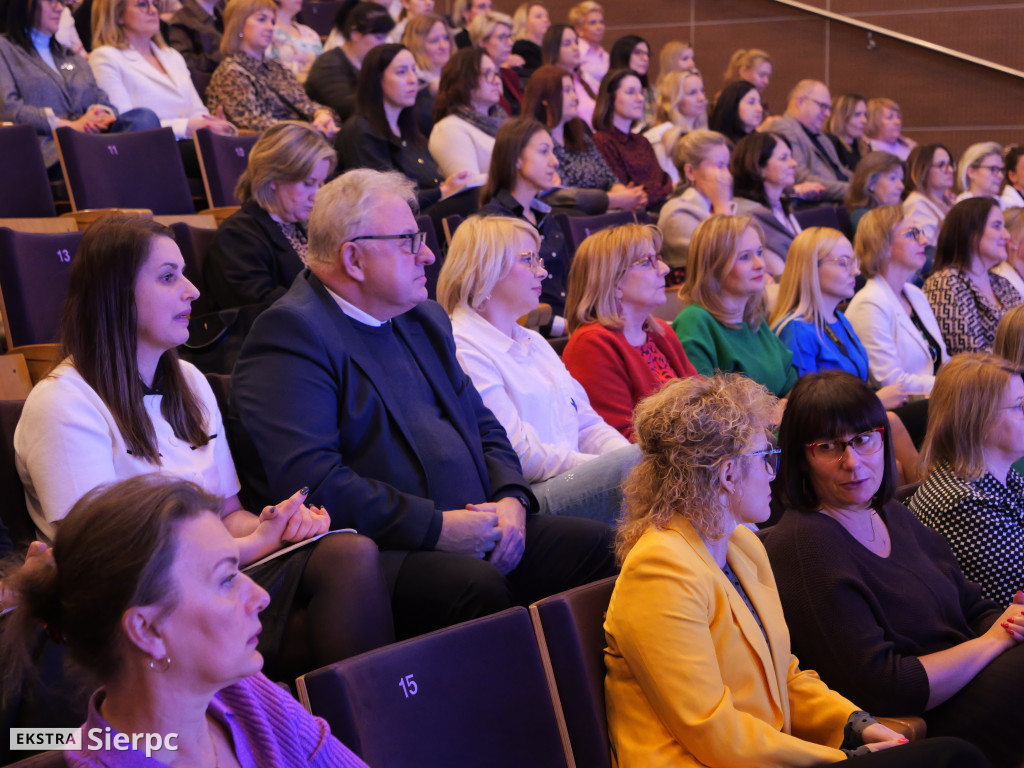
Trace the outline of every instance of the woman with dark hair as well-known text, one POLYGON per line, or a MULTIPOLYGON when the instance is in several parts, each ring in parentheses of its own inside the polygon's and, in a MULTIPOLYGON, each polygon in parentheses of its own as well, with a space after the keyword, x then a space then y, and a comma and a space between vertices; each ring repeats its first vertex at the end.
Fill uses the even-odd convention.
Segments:
MULTIPOLYGON (((1024 454, 1024 382, 1020 362, 993 354, 965 353, 954 357, 937 374, 930 402, 928 432, 923 450, 929 473, 908 505, 921 522, 945 536, 965 576, 978 583, 985 597, 1001 603, 1011 601, 1024 582, 1024 531, 1019 524, 1019 511, 1024 505, 1024 478, 1012 467, 1024 454)), ((1019 337, 1012 345, 1020 349, 1019 337)))
POLYGON ((427 148, 427 142, 417 126, 414 107, 419 89, 414 56, 403 45, 391 43, 375 47, 366 55, 359 76, 356 113, 344 124, 335 141, 340 171, 356 168, 369 168, 383 171, 398 170, 417 184, 417 201, 421 210, 462 190, 470 175, 465 169, 444 179, 427 148))
POLYGON ((1004 210, 1016 207, 1024 207, 1024 146, 1015 145, 1007 148, 1004 154, 1004 185, 1000 196, 1001 206, 1004 210))
POLYGON ((331 734, 326 721, 310 715, 292 696, 261 673, 265 656, 257 649, 261 630, 260 614, 270 602, 267 592, 239 571, 240 547, 220 518, 221 500, 192 483, 152 473, 93 489, 73 506, 63 523, 53 548, 28 559, 23 567, 4 575, 6 584, 17 596, 18 608, 7 618, 1 656, 9 672, 25 667, 40 625, 65 644, 72 659, 93 676, 100 686, 92 696, 82 734, 104 734, 105 740, 82 739, 80 750, 66 752, 63 762, 72 767, 148 765, 317 766, 366 767, 331 734))
POLYGON ((279 62, 265 56, 273 37, 276 6, 274 0, 229 0, 224 11, 224 33, 220 48, 225 57, 214 73, 206 90, 206 102, 212 113, 221 114, 240 129, 261 131, 282 120, 301 120, 309 123, 327 138, 332 138, 338 131, 335 112, 329 107, 311 100, 295 76, 279 62))
POLYGON ((223 221, 203 263, 203 275, 212 309, 225 309, 253 304, 269 305, 284 294, 302 269, 307 245, 306 225, 317 191, 335 168, 336 155, 321 135, 305 122, 285 121, 265 130, 250 151, 247 167, 239 179, 235 192, 242 208, 223 221))
POLYGON ((640 185, 647 191, 647 208, 658 210, 672 191, 671 180, 662 168, 649 141, 642 136, 631 132, 632 126, 642 119, 644 101, 643 90, 639 77, 630 70, 619 69, 609 72, 601 82, 593 120, 595 144, 621 183, 640 185))
POLYGON ((744 80, 738 80, 727 85, 717 97, 708 121, 708 127, 728 137, 734 144, 757 128, 761 123, 764 113, 760 92, 754 84, 744 80))
POLYGON ((656 96, 655 91, 649 80, 649 73, 651 54, 650 44, 643 38, 637 35, 625 35, 614 42, 610 50, 609 57, 610 65, 608 70, 627 69, 637 74, 644 90, 645 102, 643 124, 643 130, 654 124, 656 108, 656 96))
POLYGON ((922 231, 930 250, 934 251, 942 224, 953 203, 954 165, 951 154, 947 148, 940 144, 923 144, 915 147, 910 153, 906 166, 905 190, 907 194, 902 204, 907 217, 922 231))
POLYGON ((584 387, 594 408, 603 419, 629 439, 633 439, 632 411, 638 402, 672 379, 697 375, 679 340, 666 322, 653 316, 652 312, 666 302, 666 277, 669 267, 657 256, 662 244, 659 230, 652 225, 630 224, 599 230, 585 238, 576 251, 570 271, 566 315, 570 337, 562 356, 567 369, 584 387))
POLYGON ((314 61, 305 82, 305 90, 310 98, 331 108, 337 113, 341 121, 345 121, 355 113, 358 75, 364 58, 375 46, 386 43, 394 27, 394 21, 384 7, 374 2, 357 2, 342 19, 336 19, 335 28, 344 36, 344 44, 327 50, 314 61))
POLYGON ((53 139, 53 131, 60 126, 87 133, 95 133, 150 129, 160 127, 159 119, 151 110, 143 108, 134 109, 119 115, 105 92, 99 87, 87 62, 60 44, 55 38, 65 4, 48 0, 4 0, 0 5, 0 77, 0 121, 30 124, 35 128, 46 165, 54 177, 59 176, 57 151, 53 139))
MULTIPOLYGON (((240 490, 217 400, 206 378, 192 365, 178 360, 176 349, 187 340, 190 305, 199 293, 183 274, 184 262, 168 228, 141 217, 114 215, 97 220, 86 232, 73 263, 70 287, 61 323, 60 364, 30 392, 14 437, 16 461, 31 516, 47 540, 60 539, 62 521, 76 501, 98 485, 157 471, 194 481, 221 499, 214 508, 237 541, 240 565, 248 565, 277 551, 285 543, 324 533, 331 524, 326 511, 303 506, 307 489, 259 515, 244 510, 238 496, 240 490)), ((359 535, 338 533, 254 568, 253 576, 275 592, 260 645, 279 675, 290 676, 390 642, 392 634, 389 600, 373 542, 359 535), (289 621, 293 604, 306 606, 305 621, 289 621)))
POLYGON ((774 490, 787 510, 765 539, 796 654, 834 688, 880 715, 920 715, 926 720, 929 736, 959 736, 977 745, 996 766, 1019 766, 1022 713, 1005 705, 1024 682, 1024 653, 1018 647, 1024 637, 1023 593, 1006 609, 983 597, 978 586, 965 578, 943 536, 924 527, 893 495, 896 487, 895 461, 884 408, 867 384, 845 372, 832 370, 802 377, 790 394, 778 433, 782 459, 774 490))
MULTIPOLYGON (((618 767, 638 768, 656 765, 683 768, 733 768, 737 766, 811 766, 853 760, 856 764, 886 766, 985 765, 977 750, 956 740, 907 742, 845 697, 832 690, 792 654, 780 597, 764 548, 749 528, 768 519, 770 482, 777 470, 779 450, 772 444, 777 401, 756 383, 737 375, 673 381, 638 405, 634 419, 642 458, 624 485, 625 509, 615 544, 621 567, 605 618, 605 683, 609 736, 618 767)), ((1012 627, 1024 637, 1024 620, 1014 615, 1012 627)))
POLYGON ((825 125, 826 135, 834 146, 841 164, 849 169, 855 169, 866 149, 863 137, 867 121, 867 100, 858 94, 842 94, 833 99, 832 111, 825 125))
POLYGON ((596 104, 596 93, 580 71, 581 55, 578 34, 572 26, 563 24, 552 24, 544 35, 541 45, 542 61, 543 65, 556 65, 568 70, 571 76, 574 90, 578 99, 578 116, 589 126, 591 125, 596 104))
POLYGON ((559 336, 565 332, 564 311, 571 255, 561 228, 550 214, 550 207, 538 199, 539 195, 553 186, 558 162, 554 152, 554 142, 545 127, 535 120, 524 118, 508 122, 499 130, 486 184, 481 191, 480 215, 501 215, 525 220, 539 233, 541 240, 537 253, 544 261, 546 276, 542 283, 541 301, 550 305, 553 315, 552 324, 541 329, 546 335, 559 336))
POLYGON ((733 179, 733 192, 737 215, 750 216, 758 221, 764 233, 766 261, 769 273, 777 279, 782 273, 787 252, 792 241, 801 231, 801 226, 789 210, 789 190, 794 189, 796 163, 789 142, 779 134, 753 132, 739 141, 733 151, 730 160, 730 169, 733 179))
POLYGON ((543 65, 534 72, 529 81, 524 98, 524 116, 534 118, 546 126, 554 140, 555 154, 559 161, 559 174, 563 185, 572 188, 605 190, 608 200, 605 207, 633 210, 643 209, 646 205, 646 193, 641 186, 620 184, 593 143, 591 131, 578 116, 578 102, 568 70, 554 65, 543 65))
POLYGON ((485 184, 498 129, 508 117, 499 105, 502 92, 502 83, 497 66, 482 48, 474 46, 455 52, 443 69, 433 111, 434 127, 429 140, 428 148, 442 175, 447 178, 464 170, 470 173, 465 185, 475 187, 485 184))
POLYGON ((844 205, 849 213, 854 234, 864 214, 875 207, 899 204, 904 188, 904 166, 899 157, 884 151, 871 151, 862 158, 856 168, 844 201, 844 205))
POLYGON ((961 352, 991 351, 998 322, 1008 309, 1021 303, 1022 298, 1007 279, 991 270, 1006 259, 1008 237, 1003 214, 997 201, 987 196, 964 199, 955 205, 946 216, 939 234, 933 271, 924 282, 923 289, 936 315, 948 351, 952 356, 961 352))

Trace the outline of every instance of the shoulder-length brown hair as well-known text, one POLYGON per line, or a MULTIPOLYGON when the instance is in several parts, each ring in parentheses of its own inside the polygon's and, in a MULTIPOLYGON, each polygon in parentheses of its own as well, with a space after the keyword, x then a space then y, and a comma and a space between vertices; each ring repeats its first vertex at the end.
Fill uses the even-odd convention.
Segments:
MULTIPOLYGON (((572 76, 568 69, 555 65, 542 65, 529 77, 523 100, 522 115, 531 117, 544 124, 549 130, 557 126, 562 120, 564 107, 562 85, 563 78, 572 76)), ((572 152, 585 152, 587 128, 581 118, 574 118, 566 123, 563 130, 565 148, 572 152)))
POLYGON ((844 204, 849 211, 862 207, 874 208, 878 206, 879 202, 874 193, 873 188, 878 181, 880 177, 896 168, 903 168, 903 162, 896 156, 884 151, 871 151, 858 162, 845 197, 844 204))
POLYGON ((546 126, 529 117, 506 121, 497 131, 486 183, 482 188, 480 197, 481 205, 485 205, 501 190, 512 191, 516 184, 519 160, 525 148, 534 135, 542 131, 547 132, 546 126))
POLYGON ((998 206, 998 201, 989 197, 974 197, 962 200, 954 205, 944 219, 938 235, 934 265, 934 269, 952 268, 961 270, 969 268, 977 252, 991 209, 998 206))
MULTIPOLYGON (((143 406, 143 386, 137 363, 137 312, 134 288, 141 267, 149 255, 154 239, 161 236, 173 239, 173 232, 165 226, 140 216, 111 215, 94 222, 85 233, 72 264, 69 291, 61 319, 59 360, 70 357, 74 367, 110 410, 128 449, 135 455, 155 465, 161 464, 154 427, 143 406)), ((160 381, 162 390, 161 413, 170 424, 175 436, 193 446, 206 446, 210 438, 205 428, 208 415, 198 397, 189 387, 180 368, 176 350, 165 351, 157 365, 155 381, 160 381)))
POLYGON ((942 366, 936 376, 929 403, 927 431, 922 451, 924 462, 930 471, 941 465, 948 465, 955 474, 968 481, 980 478, 987 471, 984 456, 984 448, 1011 377, 1024 375, 1024 367, 997 355, 985 353, 962 353, 954 356, 942 366))
MULTIPOLYGON (((704 220, 696 229, 691 239, 685 283, 679 288, 679 296, 685 304, 695 304, 705 309, 720 323, 726 322, 721 296, 723 278, 735 264, 739 240, 747 229, 754 229, 763 245, 764 235, 760 225, 750 216, 717 215, 704 220)), ((758 330, 765 314, 765 303, 762 293, 748 299, 744 312, 743 321, 754 331, 758 330)))
POLYGON ((482 60, 487 52, 476 45, 454 52, 442 69, 432 115, 435 123, 452 113, 459 107, 468 106, 471 100, 471 92, 478 86, 482 70, 482 60))
POLYGON ((603 78, 598 89, 592 124, 593 128, 597 131, 609 131, 613 126, 614 105, 617 92, 625 78, 629 77, 640 78, 636 73, 628 69, 610 70, 603 78))

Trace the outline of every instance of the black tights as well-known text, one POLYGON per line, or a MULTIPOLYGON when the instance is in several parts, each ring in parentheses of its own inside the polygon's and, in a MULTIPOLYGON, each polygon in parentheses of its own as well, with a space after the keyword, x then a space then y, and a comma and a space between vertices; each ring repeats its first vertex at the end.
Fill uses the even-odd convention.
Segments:
POLYGON ((306 564, 284 632, 274 677, 291 679, 306 672, 393 642, 394 632, 389 595, 380 567, 378 547, 371 539, 352 533, 334 533, 318 541, 306 564))

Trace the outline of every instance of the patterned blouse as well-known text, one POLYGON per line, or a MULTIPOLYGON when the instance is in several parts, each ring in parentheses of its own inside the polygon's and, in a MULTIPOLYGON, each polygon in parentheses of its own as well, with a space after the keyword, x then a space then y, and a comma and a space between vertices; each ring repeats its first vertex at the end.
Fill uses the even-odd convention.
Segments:
POLYGON ((998 323, 1007 310, 1022 303, 1022 298, 1007 279, 990 272, 989 276, 994 294, 1001 306, 994 306, 976 288, 968 276, 953 267, 934 271, 924 282, 923 290, 934 312, 950 355, 966 352, 991 352, 998 323))
POLYGON ((296 32, 286 27, 275 26, 273 41, 266 51, 265 57, 279 61, 301 82, 304 82, 313 62, 323 51, 323 45, 318 34, 308 26, 293 22, 292 26, 296 32))
POLYGON ((1009 604, 1017 590, 1024 588, 1024 478, 1012 469, 1008 473, 1005 485, 989 472, 973 482, 958 477, 949 466, 940 466, 931 473, 909 502, 909 509, 926 525, 942 534, 947 540, 967 578, 980 584, 984 596, 1004 605, 1009 604))
MULTIPOLYGON (((211 113, 215 113, 218 106, 223 106, 226 118, 240 129, 261 131, 282 120, 297 119, 311 122, 319 110, 328 108, 309 99, 301 84, 280 62, 272 59, 257 59, 245 53, 239 52, 225 58, 217 68, 206 91, 206 104, 211 113)), ((329 110, 336 123, 339 119, 333 111, 329 110)))
POLYGON ((649 141, 641 135, 624 133, 613 127, 605 131, 597 131, 594 136, 594 142, 607 163, 619 180, 624 183, 632 182, 644 187, 648 197, 648 207, 656 209, 667 199, 672 190, 671 180, 661 167, 654 150, 649 141))
POLYGON ((643 359, 651 371, 660 382, 664 383, 679 377, 680 374, 673 369, 666 356, 657 346, 654 341, 648 333, 648 340, 638 348, 643 359))
POLYGON ((607 190, 617 182, 617 178, 598 150, 590 136, 584 136, 587 149, 583 152, 575 152, 568 149, 563 145, 555 144, 554 152, 559 162, 558 172, 565 187, 607 190))

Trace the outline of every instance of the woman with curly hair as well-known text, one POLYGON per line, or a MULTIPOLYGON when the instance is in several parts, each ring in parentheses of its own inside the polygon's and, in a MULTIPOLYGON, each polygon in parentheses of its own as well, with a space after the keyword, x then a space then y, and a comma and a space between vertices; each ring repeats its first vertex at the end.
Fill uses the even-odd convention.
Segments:
POLYGON ((881 752, 907 741, 824 684, 814 672, 801 670, 793 654, 779 596, 763 545, 748 527, 768 519, 770 486, 780 455, 772 440, 776 401, 762 386, 735 374, 702 380, 693 378, 671 382, 636 408, 635 427, 642 458, 625 483, 625 512, 617 535, 617 554, 622 564, 605 620, 606 701, 610 739, 618 766, 696 766, 815 765, 853 758, 879 765, 984 764, 979 752, 958 740, 929 740, 881 752))

